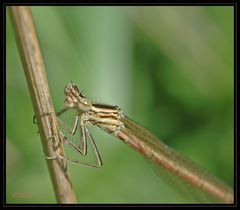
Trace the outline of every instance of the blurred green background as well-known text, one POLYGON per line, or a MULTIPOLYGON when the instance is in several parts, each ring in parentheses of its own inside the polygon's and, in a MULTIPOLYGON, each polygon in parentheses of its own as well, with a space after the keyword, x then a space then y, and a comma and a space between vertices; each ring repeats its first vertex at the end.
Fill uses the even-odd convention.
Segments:
MULTIPOLYGON (((143 7, 84 6, 80 7, 31 7, 46 67, 47 74, 55 109, 60 110, 64 105, 64 86, 72 80, 83 90, 85 95, 96 101, 120 106, 127 115, 147 128, 173 148, 194 160, 230 185, 233 185, 233 75, 233 46, 233 6, 213 6, 143 7)), ((6 112, 7 134, 6 139, 7 203, 56 203, 52 186, 44 158, 37 126, 32 123, 33 109, 15 39, 9 14, 7 13, 6 55, 7 79, 6 112)), ((139 154, 120 141, 97 128, 92 128, 93 133, 104 163, 102 169, 92 169, 69 164, 73 182, 79 203, 183 203, 189 201, 178 196, 164 183, 159 179, 143 156, 139 154)))

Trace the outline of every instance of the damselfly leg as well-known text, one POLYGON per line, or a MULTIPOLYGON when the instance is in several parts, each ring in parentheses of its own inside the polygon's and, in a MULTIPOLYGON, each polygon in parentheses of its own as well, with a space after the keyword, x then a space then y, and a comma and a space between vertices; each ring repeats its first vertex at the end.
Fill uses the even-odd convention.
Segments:
POLYGON ((96 157, 96 163, 89 163, 81 162, 77 160, 74 160, 68 157, 67 158, 69 161, 77 164, 82 165, 93 167, 100 167, 102 166, 102 162, 99 151, 98 150, 95 142, 92 136, 87 127, 87 124, 92 124, 87 122, 90 120, 85 117, 85 113, 80 116, 76 115, 73 126, 71 129, 68 126, 63 120, 59 118, 59 116, 68 110, 64 108, 64 109, 57 113, 57 118, 59 125, 63 128, 61 131, 60 129, 61 138, 62 138, 64 143, 65 143, 71 147, 76 151, 82 155, 85 156, 87 153, 88 148, 87 147, 87 142, 91 142, 91 145, 93 149, 95 157, 96 157), (77 143, 74 142, 70 139, 75 136, 79 131, 80 133, 80 138, 79 138, 77 143), (65 135, 63 131, 63 129, 65 130, 69 136, 65 135))

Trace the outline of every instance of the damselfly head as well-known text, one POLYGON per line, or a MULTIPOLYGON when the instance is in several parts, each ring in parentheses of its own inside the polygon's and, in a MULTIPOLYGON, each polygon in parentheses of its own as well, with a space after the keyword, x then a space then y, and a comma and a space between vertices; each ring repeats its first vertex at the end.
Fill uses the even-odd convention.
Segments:
POLYGON ((74 94, 72 95, 83 97, 81 98, 86 98, 82 93, 82 91, 80 91, 77 85, 73 83, 68 83, 70 84, 66 85, 64 91, 65 95, 74 94))
POLYGON ((73 83, 69 83, 65 88, 64 90, 65 96, 65 106, 69 107, 70 108, 76 106, 76 104, 78 104, 79 108, 84 111, 89 110, 92 105, 91 101, 86 98, 79 90, 78 86, 77 85, 73 83))
POLYGON ((64 90, 65 96, 65 106, 70 107, 74 107, 77 102, 78 102, 79 94, 80 93, 78 87, 74 83, 70 83, 66 85, 64 90))
POLYGON ((73 83, 70 83, 66 85, 64 91, 65 95, 74 94, 74 95, 78 95, 80 92, 78 86, 73 83))

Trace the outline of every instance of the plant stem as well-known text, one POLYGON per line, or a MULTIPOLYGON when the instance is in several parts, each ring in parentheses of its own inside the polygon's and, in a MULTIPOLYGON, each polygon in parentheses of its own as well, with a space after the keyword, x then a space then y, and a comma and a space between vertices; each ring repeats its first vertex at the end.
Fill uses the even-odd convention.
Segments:
MULTIPOLYGON (((64 156, 64 153, 60 137, 58 131, 57 123, 47 80, 43 59, 36 34, 30 7, 26 6, 11 6, 9 8, 14 29, 19 51, 23 65, 25 74, 29 89, 37 121, 42 143, 44 154, 48 157, 56 157, 57 154, 64 156)), ((46 159, 51 178, 58 203, 76 203, 76 198, 71 181, 69 172, 67 169, 65 161, 56 158, 54 159, 46 159)))

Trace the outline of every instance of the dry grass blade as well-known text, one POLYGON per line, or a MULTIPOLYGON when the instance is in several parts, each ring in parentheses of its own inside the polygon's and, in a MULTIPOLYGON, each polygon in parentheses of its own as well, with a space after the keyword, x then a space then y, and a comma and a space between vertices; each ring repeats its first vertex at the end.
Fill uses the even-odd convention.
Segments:
MULTIPOLYGON (((13 6, 9 8, 17 40, 19 51, 24 68, 24 70, 30 93, 41 137, 43 149, 46 156, 55 157, 57 152, 60 156, 64 154, 59 136, 55 114, 46 115, 46 113, 55 113, 53 107, 48 85, 43 61, 35 30, 30 7, 24 6, 13 6)), ((76 199, 74 191, 71 184, 70 175, 65 166, 65 162, 57 158, 51 160, 47 160, 47 163, 53 184, 57 200, 60 203, 76 203, 76 199)))

